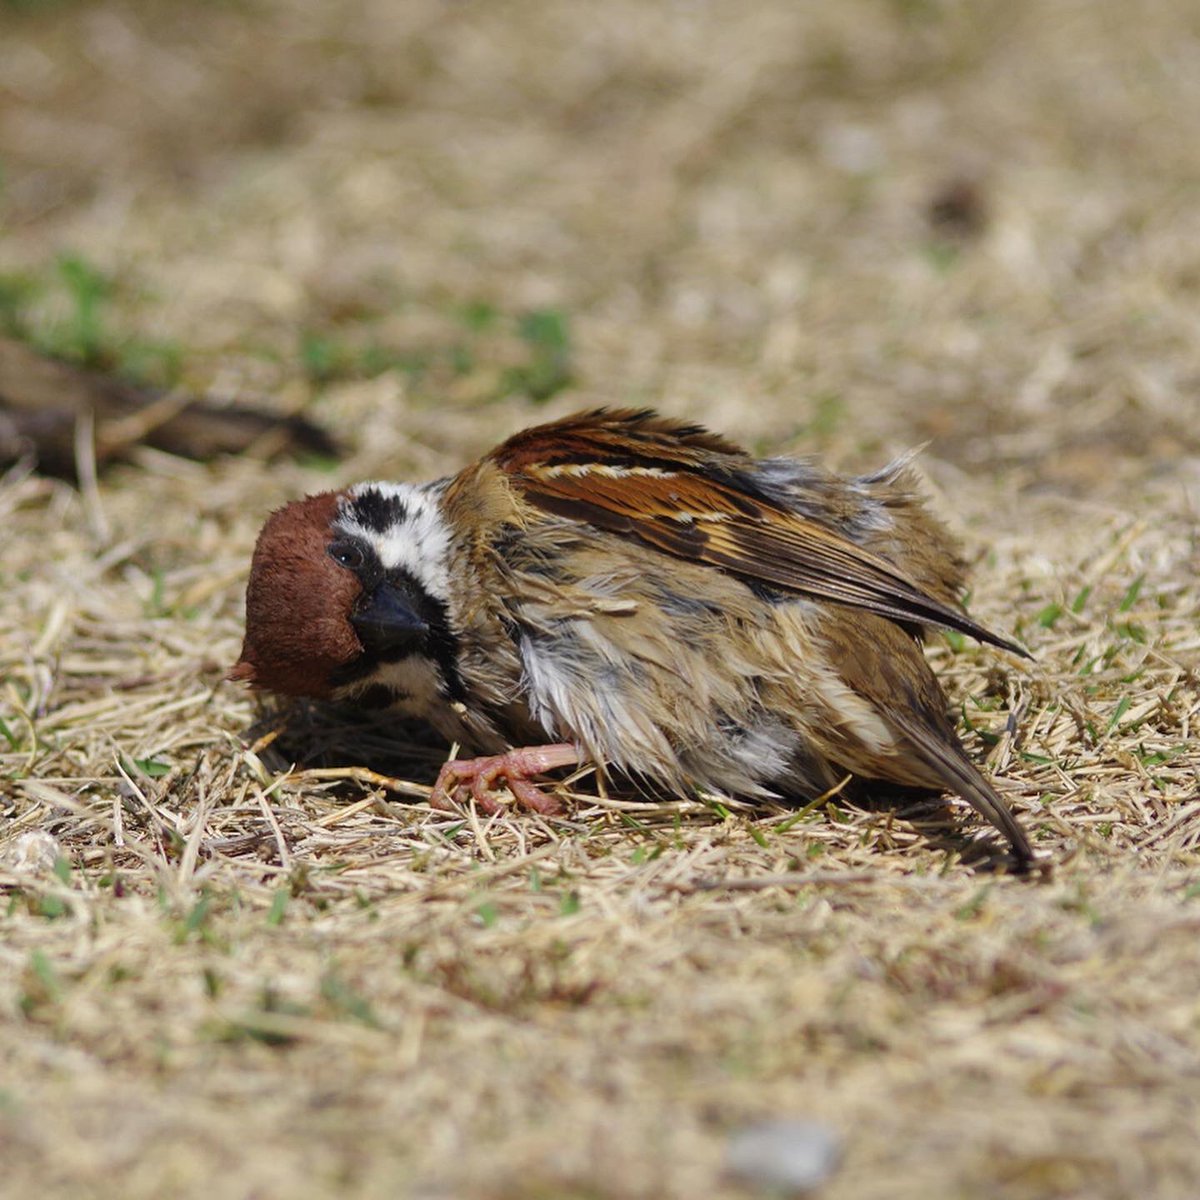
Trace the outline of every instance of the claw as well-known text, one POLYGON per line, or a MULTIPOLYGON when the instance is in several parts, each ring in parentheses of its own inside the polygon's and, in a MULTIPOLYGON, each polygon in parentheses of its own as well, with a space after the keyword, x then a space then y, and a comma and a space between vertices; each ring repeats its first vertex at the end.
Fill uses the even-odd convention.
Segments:
POLYGON ((464 760, 450 760, 443 765, 430 797, 432 807, 447 807, 465 786, 480 809, 489 815, 499 812, 502 806, 492 793, 501 781, 505 783, 518 805, 545 815, 556 814, 561 807, 558 799, 545 793, 528 777, 559 767, 577 765, 581 760, 579 748, 568 744, 552 744, 547 746, 516 748, 504 754, 464 760))

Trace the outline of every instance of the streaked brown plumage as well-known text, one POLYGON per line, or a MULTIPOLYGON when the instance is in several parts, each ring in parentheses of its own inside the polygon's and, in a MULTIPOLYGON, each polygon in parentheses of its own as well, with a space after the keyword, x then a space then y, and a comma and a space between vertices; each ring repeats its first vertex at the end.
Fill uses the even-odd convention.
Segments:
MULTIPOLYGON (((758 460, 709 431, 646 412, 598 410, 521 432, 452 479, 421 486, 375 483, 295 503, 271 517, 256 550, 248 600, 246 644, 234 676, 272 690, 368 700, 425 717, 448 738, 492 755, 529 743, 562 743, 558 758, 578 757, 668 793, 692 785, 752 797, 814 794, 846 774, 959 793, 1006 835, 1021 867, 1033 860, 1032 848, 1007 806, 968 759, 946 715, 946 700, 918 645, 923 628, 940 625, 1023 654, 969 618, 958 603, 964 568, 950 535, 923 505, 904 462, 861 479, 843 479, 797 459, 758 460), (313 614, 312 568, 297 568, 293 546, 317 540, 343 573, 320 614, 313 614), (312 653, 298 664, 292 601, 313 633, 312 653), (342 584, 358 584, 348 603, 342 584)), ((518 779, 526 768, 515 764, 484 769, 518 779)), ((513 790, 527 803, 537 803, 524 781, 513 790)))

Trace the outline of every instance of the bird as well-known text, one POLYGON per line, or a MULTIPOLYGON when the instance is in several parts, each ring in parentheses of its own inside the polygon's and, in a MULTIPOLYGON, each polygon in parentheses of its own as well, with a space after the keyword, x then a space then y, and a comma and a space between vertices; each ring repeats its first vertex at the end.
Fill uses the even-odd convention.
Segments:
POLYGON ((953 630, 1021 657, 1028 651, 973 620, 961 604, 966 567, 956 539, 926 505, 909 454, 869 475, 842 477, 810 458, 760 457, 697 423, 635 408, 595 408, 522 430, 455 475, 424 483, 370 481, 292 501, 269 516, 257 540, 247 581, 245 643, 229 678, 278 694, 350 702, 401 717, 420 717, 443 737, 480 757, 448 761, 432 793, 442 801, 469 792, 486 812, 497 812, 502 781, 516 803, 544 813, 558 810, 533 777, 559 767, 587 764, 652 796, 704 792, 756 801, 817 796, 849 778, 959 795, 1007 838, 1016 871, 1026 871, 1037 857, 1025 829, 964 749, 948 713, 948 700, 921 647, 929 629, 953 630))

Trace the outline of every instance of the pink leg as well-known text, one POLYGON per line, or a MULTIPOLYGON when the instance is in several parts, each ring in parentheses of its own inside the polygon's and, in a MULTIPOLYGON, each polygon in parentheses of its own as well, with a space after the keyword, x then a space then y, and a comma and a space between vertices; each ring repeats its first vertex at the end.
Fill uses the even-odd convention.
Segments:
POLYGON ((481 811, 490 815, 499 811, 501 807, 492 793, 499 782, 504 780, 518 804, 547 816, 558 812, 560 807, 558 800, 544 793, 528 777, 559 767, 576 765, 582 760, 579 748, 568 744, 552 744, 544 746, 517 748, 504 754, 465 760, 451 760, 443 765, 429 800, 434 807, 441 807, 467 785, 481 811))

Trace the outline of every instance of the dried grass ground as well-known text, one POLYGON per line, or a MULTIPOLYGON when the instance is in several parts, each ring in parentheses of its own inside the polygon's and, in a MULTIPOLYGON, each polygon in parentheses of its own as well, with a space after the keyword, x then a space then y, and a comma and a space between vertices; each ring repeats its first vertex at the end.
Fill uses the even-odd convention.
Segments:
POLYGON ((346 438, 350 455, 336 467, 236 461, 200 466, 149 453, 82 493, 17 470, 0 484, 0 889, 0 1194, 62 1196, 736 1197, 720 1167, 727 1133, 766 1114, 815 1115, 842 1133, 846 1161, 822 1193, 832 1198, 1193 1196, 1200 1172, 1198 654, 1196 520, 1200 362, 1200 22, 1185 0, 954 4, 466 4, 282 1, 270 5, 0 4, 0 258, 6 313, 51 340, 81 336, 79 303, 53 262, 67 253, 110 278, 92 351, 176 366, 185 385, 302 407, 346 438), (656 402, 776 450, 817 451, 856 467, 923 440, 931 488, 980 558, 972 610, 1035 651, 1028 666, 971 646, 933 649, 971 741, 1058 867, 1043 885, 992 875, 942 808, 790 811, 575 800, 562 820, 439 814, 368 784, 283 773, 289 753, 320 763, 366 762, 428 781, 434 757, 300 709, 271 749, 245 749, 276 720, 221 677, 238 650, 241 590, 256 526, 281 500, 345 480, 442 473, 520 424, 594 400, 656 402), (975 180, 985 213, 952 184, 975 180))

